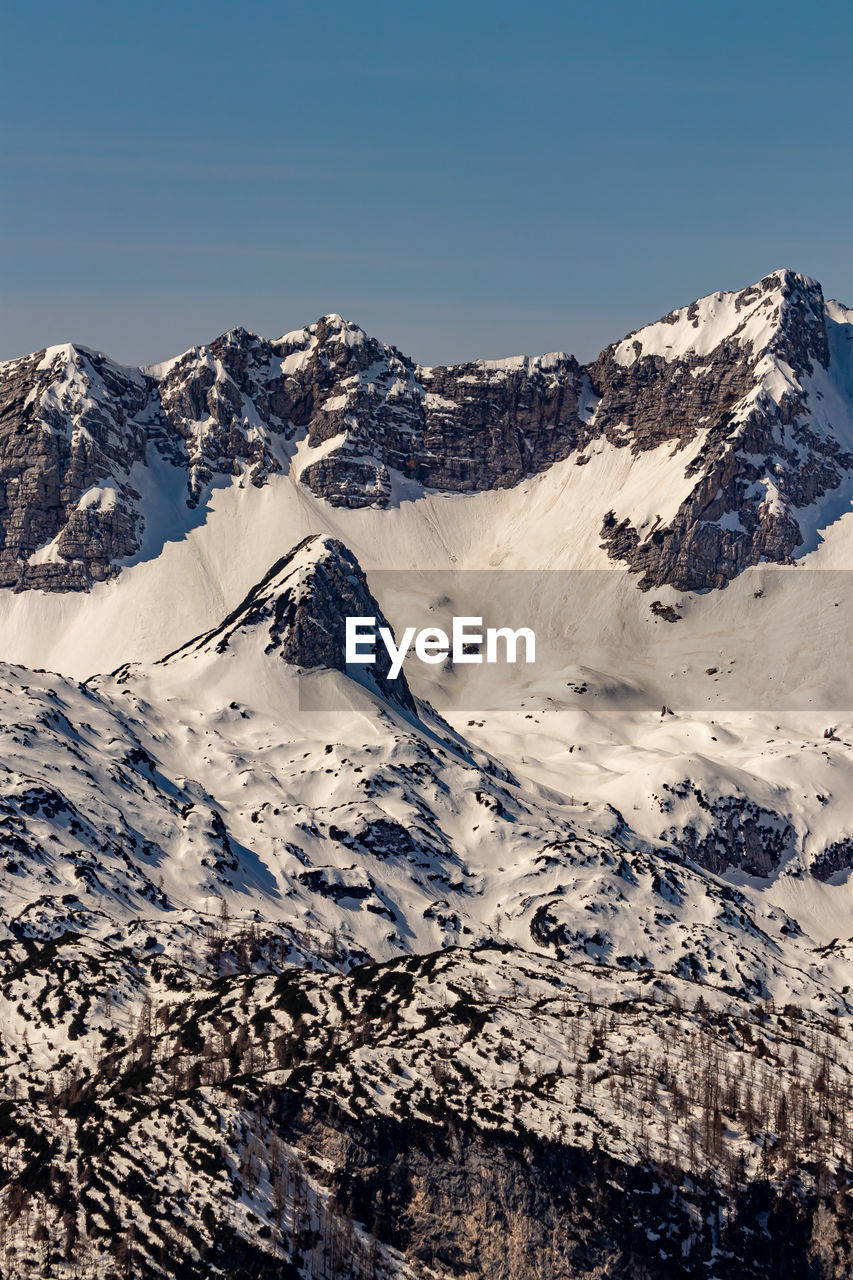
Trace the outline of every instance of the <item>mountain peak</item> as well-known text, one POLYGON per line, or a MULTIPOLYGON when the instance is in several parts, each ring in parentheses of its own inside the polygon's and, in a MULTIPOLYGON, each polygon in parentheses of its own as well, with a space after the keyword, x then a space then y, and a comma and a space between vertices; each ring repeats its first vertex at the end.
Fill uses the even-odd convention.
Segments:
POLYGON ((820 287, 818 282, 813 278, 788 267, 780 267, 768 273, 757 283, 758 287, 771 287, 775 283, 784 288, 800 287, 806 290, 816 287, 820 287))
POLYGON ((706 357, 728 344, 735 344, 751 353, 756 360, 768 350, 780 355, 797 371, 808 369, 814 359, 826 367, 828 361, 823 296, 820 284, 811 278, 786 269, 779 269, 744 289, 737 291, 717 291, 669 313, 659 320, 632 333, 608 349, 598 360, 609 353, 623 368, 641 359, 658 358, 668 363, 689 357, 706 357))
POLYGON ((324 325, 327 329, 335 331, 348 330, 357 330, 362 333, 361 327, 357 323, 347 320, 338 313, 326 313, 318 319, 314 327, 324 325))
POLYGON ((345 658, 345 622, 347 617, 375 617, 377 626, 390 626, 370 591, 366 577, 355 555, 338 538, 311 534, 275 562, 242 602, 216 627, 163 659, 164 663, 199 652, 222 654, 240 648, 247 637, 263 633, 265 654, 277 653, 287 664, 306 670, 327 669, 343 673, 410 713, 416 713, 414 701, 404 675, 392 680, 389 675, 390 659, 382 647, 377 648, 375 665, 348 667, 345 658))

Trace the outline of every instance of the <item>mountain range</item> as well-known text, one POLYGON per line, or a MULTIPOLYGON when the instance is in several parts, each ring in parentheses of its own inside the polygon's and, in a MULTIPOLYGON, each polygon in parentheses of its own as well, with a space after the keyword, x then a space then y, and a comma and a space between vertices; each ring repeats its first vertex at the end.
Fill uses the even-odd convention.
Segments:
POLYGON ((237 329, 158 366, 128 368, 82 346, 53 347, 0 366, 0 1053, 3 1062, 0 1270, 7 1275, 344 1277, 838 1277, 850 1275, 853 975, 850 887, 853 860, 853 715, 846 664, 853 495, 853 315, 805 276, 780 270, 741 292, 712 294, 611 345, 586 367, 564 353, 427 368, 333 314, 273 341, 237 329), (543 659, 513 671, 410 662, 395 680, 386 661, 356 671, 343 660, 344 618, 369 615, 398 633, 411 621, 493 611, 497 619, 535 617, 543 659))
POLYGON ((611 504, 593 531, 613 560, 626 562, 650 583, 687 588, 721 587, 743 568, 764 561, 787 563, 800 552, 835 502, 847 498, 853 460, 853 312, 825 298, 816 281, 781 270, 739 293, 717 294, 675 311, 608 348, 588 367, 563 353, 426 368, 333 314, 271 342, 239 328, 161 365, 129 369, 81 346, 54 347, 5 364, 0 371, 2 585, 19 589, 84 589, 113 575, 159 541, 162 505, 177 497, 192 509, 224 482, 261 487, 283 474, 333 508, 380 510, 430 494, 469 494, 505 490, 569 460, 574 467, 597 462, 583 487, 611 504), (638 469, 667 495, 652 520, 635 490, 638 469))

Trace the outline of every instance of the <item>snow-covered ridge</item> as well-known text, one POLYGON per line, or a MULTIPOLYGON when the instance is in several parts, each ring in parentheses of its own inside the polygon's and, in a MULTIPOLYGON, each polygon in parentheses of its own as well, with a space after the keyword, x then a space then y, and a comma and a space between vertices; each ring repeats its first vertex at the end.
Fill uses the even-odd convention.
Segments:
MULTIPOLYGON (((544 528, 546 564, 556 555, 570 488, 590 510, 583 555, 596 555, 598 544, 655 583, 721 587, 746 566, 768 560, 782 563, 816 544, 828 512, 842 510, 851 465, 849 315, 838 303, 824 304, 820 287, 807 277, 780 270, 740 293, 713 294, 608 348, 586 370, 563 352, 426 369, 334 313, 272 341, 238 328, 161 365, 130 371, 85 348, 61 347, 0 366, 0 393, 10 437, 4 543, 0 549, 0 586, 68 591, 112 579, 205 523, 221 489, 254 490, 280 482, 309 522, 302 533, 325 532, 338 508, 346 542, 358 511, 389 512, 376 529, 388 529, 400 504, 411 508, 412 525, 432 521, 424 508, 442 494, 465 495, 471 513, 452 523, 478 522, 477 494, 495 494, 501 510, 515 506, 518 488, 539 477, 565 495, 544 528), (569 483, 564 463, 585 469, 569 483), (101 490, 115 495, 98 503, 88 496, 101 490)), ((447 546, 458 561, 463 546, 447 546)))
POLYGON ((639 359, 658 357, 670 363, 687 355, 708 356, 728 341, 752 348, 756 356, 764 352, 777 338, 784 316, 785 295, 793 292, 812 300, 816 308, 821 308, 823 300, 820 285, 813 278, 785 270, 777 270, 746 290, 713 293, 673 312, 629 335, 613 348, 613 357, 619 365, 626 366, 639 359))
MULTIPOLYGON (((354 609, 380 612, 355 557, 332 539, 308 539, 279 561, 219 626, 158 663, 128 664, 85 683, 7 665, 0 690, 2 851, 7 879, 0 887, 5 936, 50 937, 69 925, 101 937, 142 920, 172 948, 193 934, 211 896, 225 901, 232 916, 262 923, 298 951, 304 922, 350 957, 386 958, 461 941, 505 939, 549 955, 573 954, 638 970, 650 967, 741 991, 767 990, 778 999, 836 1000, 847 960, 817 963, 813 949, 827 939, 792 929, 788 877, 806 866, 795 845, 793 799, 771 773, 782 764, 752 758, 724 726, 712 737, 699 722, 624 710, 623 746, 612 756, 595 711, 597 676, 569 703, 539 694, 489 716, 489 728, 452 727, 400 682, 354 683, 342 662, 342 617, 354 609), (713 765, 708 757, 718 736, 744 767, 713 765), (706 744, 701 759, 689 759, 691 732, 706 744), (547 762, 558 744, 563 761, 555 774, 547 762), (667 902, 667 929, 657 927, 660 901, 667 902), (306 713, 303 681, 318 695, 306 713), (719 878, 731 863, 741 884, 719 878), (636 728, 643 751, 628 741, 636 728)), ((814 765, 788 745, 800 788, 830 749, 838 777, 850 770, 847 744, 833 741, 814 765)), ((811 877, 814 902, 824 888, 811 877)))

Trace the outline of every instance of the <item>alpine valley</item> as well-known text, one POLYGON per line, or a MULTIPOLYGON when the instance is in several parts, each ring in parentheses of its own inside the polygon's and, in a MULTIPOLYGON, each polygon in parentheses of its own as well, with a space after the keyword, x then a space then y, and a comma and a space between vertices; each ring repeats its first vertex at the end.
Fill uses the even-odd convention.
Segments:
POLYGON ((853 1275, 853 695, 850 683, 853 535, 853 315, 806 277, 783 269, 738 292, 709 295, 616 342, 586 367, 563 353, 427 368, 333 314, 273 341, 239 329, 155 367, 126 367, 80 345, 55 346, 0 367, 0 1277, 340 1280, 532 1280, 784 1277, 829 1280, 853 1275), (395 631, 449 615, 536 623, 537 664, 500 667, 453 664, 346 667, 345 617, 372 616, 395 631))

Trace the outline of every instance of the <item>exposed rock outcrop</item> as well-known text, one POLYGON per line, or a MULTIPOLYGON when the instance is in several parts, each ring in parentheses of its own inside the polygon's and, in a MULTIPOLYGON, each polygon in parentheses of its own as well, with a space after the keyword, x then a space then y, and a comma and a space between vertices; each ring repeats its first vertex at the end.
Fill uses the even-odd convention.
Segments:
POLYGON ((715 874, 723 874, 732 868, 756 877, 768 878, 795 847, 796 837, 791 824, 777 813, 762 807, 746 797, 737 795, 706 796, 696 784, 687 779, 672 788, 664 782, 663 787, 672 798, 659 801, 665 813, 676 800, 687 801, 700 815, 670 826, 660 833, 660 837, 677 848, 701 866, 715 874))
POLYGON ((0 366, 0 586, 70 589, 84 587, 115 572, 115 563, 136 550, 141 516, 136 503, 139 497, 130 480, 131 468, 146 457, 146 432, 137 418, 144 413, 150 394, 150 381, 138 370, 124 370, 92 352, 70 346, 51 349, 0 366))
POLYGON ((331 315, 305 330, 287 336, 276 347, 292 370, 287 388, 306 428, 309 447, 334 445, 333 449, 305 465, 300 480, 333 505, 354 507, 386 502, 391 490, 391 469, 425 486, 457 493, 506 487, 568 455, 578 442, 578 401, 584 378, 577 360, 564 354, 432 368, 418 366, 400 352, 367 336, 360 328, 331 315))
POLYGON ((373 665, 346 665, 345 625, 347 617, 375 617, 377 627, 390 627, 370 589, 355 555, 338 539, 309 536, 273 565, 270 570, 221 624, 164 658, 164 663, 196 651, 213 650, 221 654, 239 642, 239 637, 259 629, 266 632, 265 652, 278 653, 285 662, 306 670, 321 668, 349 674, 408 712, 415 713, 415 704, 404 674, 390 678, 391 659, 384 645, 376 644, 373 665))
POLYGON ((840 871, 846 871, 853 867, 853 837, 844 837, 826 845, 811 861, 809 869, 812 875, 817 879, 824 882, 828 881, 834 874, 840 871))

